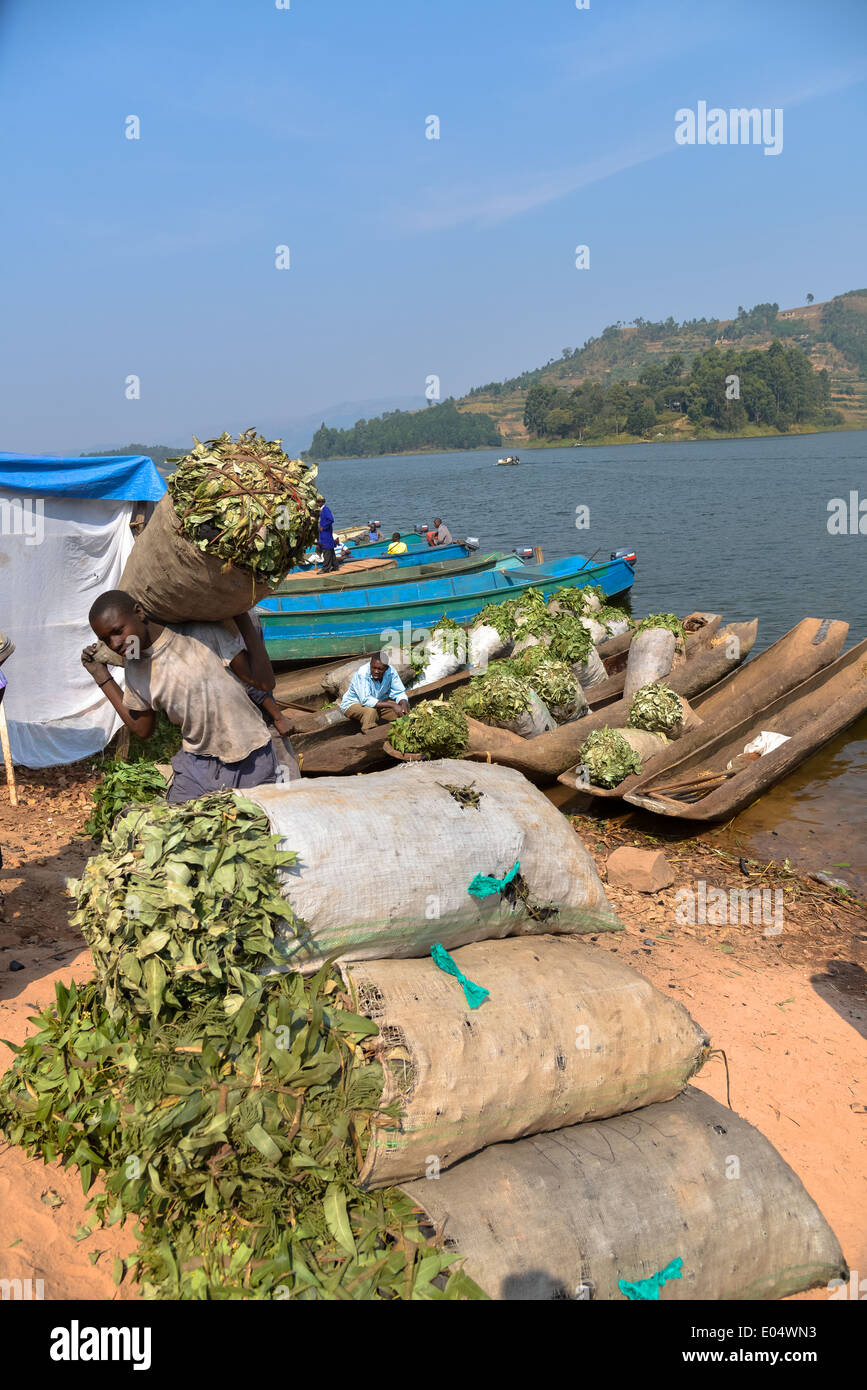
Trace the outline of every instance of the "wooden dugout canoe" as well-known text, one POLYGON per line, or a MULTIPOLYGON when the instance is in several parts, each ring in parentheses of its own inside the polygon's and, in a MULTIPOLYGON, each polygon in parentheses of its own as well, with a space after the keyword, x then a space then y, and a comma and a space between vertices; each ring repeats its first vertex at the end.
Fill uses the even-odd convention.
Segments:
POLYGON ((867 639, 787 692, 738 719, 704 731, 704 738, 699 742, 700 728, 689 735, 690 748, 675 747, 680 755, 661 771, 657 768, 638 778, 636 787, 624 795, 629 803, 668 817, 709 821, 728 819, 744 809, 867 711, 867 639), (787 742, 714 785, 696 801, 680 800, 674 786, 693 783, 700 774, 723 774, 729 761, 741 755, 745 745, 765 731, 787 735, 787 742))
MULTIPOLYGON (((617 799, 638 788, 641 783, 679 761, 691 748, 703 746, 712 731, 737 722, 829 665, 841 653, 848 631, 848 623, 808 618, 803 620, 770 647, 717 682, 691 698, 691 706, 703 723, 684 734, 653 758, 646 760, 641 771, 613 788, 592 787, 581 780, 575 766, 557 777, 564 784, 594 797, 617 799)), ((624 719, 609 720, 609 727, 624 727, 624 719)))
MULTIPOLYGON (((607 726, 625 726, 629 703, 621 698, 601 709, 593 710, 582 718, 530 739, 469 719, 470 737, 468 749, 464 756, 514 767, 534 782, 544 785, 556 780, 560 774, 577 762, 579 750, 591 730, 607 726)), ((716 682, 743 662, 755 641, 758 620, 718 628, 707 647, 700 643, 700 633, 687 638, 686 661, 667 678, 667 683, 679 693, 690 699, 716 682)))

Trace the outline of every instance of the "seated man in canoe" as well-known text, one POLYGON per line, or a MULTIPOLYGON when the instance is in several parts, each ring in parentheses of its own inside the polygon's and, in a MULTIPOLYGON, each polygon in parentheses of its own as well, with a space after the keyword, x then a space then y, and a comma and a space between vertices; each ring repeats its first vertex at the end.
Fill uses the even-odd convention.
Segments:
MULTIPOLYGON (((97 643, 83 650, 81 661, 128 728, 144 740, 152 735, 160 709, 182 732, 182 749, 172 760, 174 775, 166 801, 176 804, 224 788, 242 788, 276 782, 282 777, 268 727, 245 689, 252 686, 269 696, 273 680, 261 668, 254 633, 248 634, 249 649, 239 631, 232 633, 218 622, 197 622, 169 625, 157 623, 124 590, 101 594, 90 610, 89 622, 98 639, 123 659, 127 692, 123 692, 96 653, 97 643)), ((288 734, 290 727, 276 705, 275 727, 281 735, 288 734)))
POLYGON ((357 721, 365 733, 381 722, 391 722, 407 712, 409 707, 405 688, 395 669, 380 654, 358 668, 340 702, 340 710, 347 718, 357 721))
POLYGON ((407 553, 408 546, 401 540, 400 531, 392 532, 391 542, 387 549, 387 555, 407 553))
POLYGON ((428 532, 427 537, 429 545, 435 546, 448 544, 452 543, 453 539, 451 534, 443 522, 441 517, 434 517, 434 529, 428 532))

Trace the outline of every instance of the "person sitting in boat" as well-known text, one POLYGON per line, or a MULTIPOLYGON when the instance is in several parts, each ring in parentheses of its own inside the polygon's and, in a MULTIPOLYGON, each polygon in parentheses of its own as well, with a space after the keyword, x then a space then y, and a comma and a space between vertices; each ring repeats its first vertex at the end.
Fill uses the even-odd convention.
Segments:
POLYGON ((400 532, 397 531, 392 533, 391 542, 387 549, 387 554, 391 555, 407 553, 407 545, 401 539, 400 532))
POLYGON ((391 722, 407 712, 409 707, 405 688, 398 674, 382 653, 358 668, 340 702, 340 709, 344 716, 358 722, 365 733, 381 722, 391 722))
POLYGON ((382 538, 382 534, 376 521, 372 521, 368 522, 369 532, 368 538, 369 542, 379 542, 382 538))
POLYGON ((434 529, 427 534, 428 543, 433 546, 452 543, 452 536, 440 517, 434 517, 434 529))
MULTIPOLYGON (((99 659, 97 642, 82 650, 82 663, 127 728, 145 740, 154 732, 157 710, 182 730, 182 747, 172 760, 174 776, 166 797, 169 803, 183 802, 225 788, 251 787, 279 781, 280 771, 268 728, 244 687, 253 686, 269 695, 274 679, 260 669, 259 653, 253 632, 242 635, 247 625, 236 621, 234 633, 218 622, 193 622, 168 626, 154 621, 126 591, 112 591, 102 594, 90 609, 89 622, 97 638, 121 658, 125 671, 126 693, 118 686, 104 661, 99 659)), ((278 706, 274 723, 281 736, 291 731, 278 706)))

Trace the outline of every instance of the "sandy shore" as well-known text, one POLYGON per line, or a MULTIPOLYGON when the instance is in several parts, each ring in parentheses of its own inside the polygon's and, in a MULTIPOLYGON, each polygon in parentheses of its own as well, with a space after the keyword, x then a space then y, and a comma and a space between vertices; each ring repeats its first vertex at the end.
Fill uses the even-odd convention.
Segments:
MULTIPOLYGON (((609 888, 609 896, 627 930, 598 938, 597 948, 615 952, 682 1003, 727 1054, 732 1106, 766 1135, 797 1172, 835 1230, 851 1268, 867 1275, 867 1006, 865 963, 867 917, 864 908, 821 886, 762 864, 743 863, 699 841, 663 846, 677 876, 673 887, 650 897, 609 888), (724 889, 758 887, 783 893, 783 931, 767 937, 762 925, 690 925, 678 921, 678 891, 701 882, 724 889)), ((0 923, 0 1037, 18 1043, 34 1028, 28 1017, 52 1002, 56 981, 86 980, 91 972, 89 953, 69 923, 64 878, 78 875, 94 844, 81 836, 94 775, 85 767, 22 774, 22 804, 14 810, 0 781, 0 837, 4 858, 0 889, 6 897, 0 923)), ((0 1145, 0 1278, 42 1279, 44 1298, 105 1299, 135 1297, 135 1289, 112 1281, 113 1259, 135 1250, 133 1229, 98 1231, 83 1241, 74 1239, 88 1213, 77 1172, 25 1159, 22 1152, 0 1145)), ((649 845, 627 814, 573 822, 604 876, 608 854, 620 844, 649 845)), ((726 1101, 726 1074, 722 1059, 714 1057, 695 1081, 719 1101, 726 1101)), ((0 1071, 10 1064, 13 1054, 0 1043, 0 1071)), ((802 1297, 828 1298, 825 1289, 802 1297)))

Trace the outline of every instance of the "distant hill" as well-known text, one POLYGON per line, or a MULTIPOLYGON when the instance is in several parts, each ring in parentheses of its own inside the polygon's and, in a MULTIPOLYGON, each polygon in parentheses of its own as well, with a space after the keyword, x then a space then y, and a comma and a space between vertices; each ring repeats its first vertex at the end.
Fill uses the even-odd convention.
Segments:
POLYGON ((475 388, 457 402, 459 409, 491 417, 508 440, 527 439, 529 432, 523 421, 527 394, 532 386, 556 387, 567 392, 588 381, 607 387, 616 382, 636 382, 646 369, 679 355, 687 369, 695 357, 711 348, 767 349, 776 338, 803 350, 815 370, 827 370, 830 381, 830 403, 847 425, 867 428, 867 289, 847 292, 829 301, 780 311, 778 304, 761 304, 748 311, 740 307, 735 319, 695 319, 678 323, 672 318, 656 323, 640 318, 607 326, 598 337, 589 338, 580 349, 565 349, 560 357, 511 379, 475 388))
MULTIPOLYGON (((181 456, 186 452, 186 448, 182 446, 172 446, 150 445, 134 443, 117 449, 103 449, 96 451, 96 456, 103 457, 142 455, 151 458, 159 471, 164 474, 173 470, 173 465, 167 465, 167 458, 181 456)), ((80 457, 88 457, 92 454, 84 454, 80 457)))
POLYGON ((372 420, 360 420, 350 430, 338 430, 323 423, 314 435, 309 449, 304 456, 314 460, 333 458, 366 457, 417 451, 428 449, 447 451, 499 446, 502 442, 500 432, 488 415, 478 412, 460 412, 452 398, 415 412, 392 411, 372 420))

